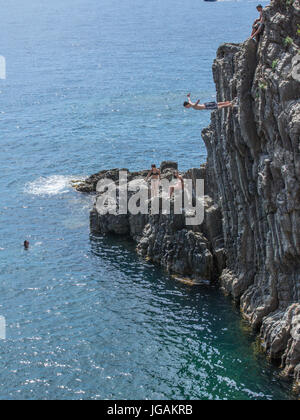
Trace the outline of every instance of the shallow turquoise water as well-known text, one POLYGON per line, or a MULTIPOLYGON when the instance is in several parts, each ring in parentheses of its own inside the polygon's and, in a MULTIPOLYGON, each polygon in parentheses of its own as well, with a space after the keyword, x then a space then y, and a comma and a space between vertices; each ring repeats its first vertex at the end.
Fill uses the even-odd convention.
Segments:
POLYGON ((69 180, 106 168, 121 167, 140 169, 165 159, 178 160, 182 169, 199 165, 205 161, 206 152, 200 134, 209 121, 209 113, 185 112, 181 105, 188 90, 207 101, 215 97, 211 66, 218 45, 225 41, 240 41, 247 37, 249 22, 255 18, 255 2, 250 1, 207 3, 195 1, 81 0, 52 1, 32 0, 25 3, 19 0, 7 3, 2 12, 2 30, 5 35, 0 40, 0 54, 7 58, 8 79, 0 82, 1 158, 0 189, 1 198, 0 219, 0 314, 7 319, 7 340, 0 342, 0 398, 30 398, 34 399, 67 398, 99 398, 284 399, 291 398, 288 385, 278 378, 279 372, 254 352, 254 337, 245 332, 238 312, 218 290, 204 287, 193 288, 170 279, 158 268, 144 262, 135 255, 133 245, 125 240, 89 237, 88 218, 93 199, 70 190, 69 180), (21 248, 25 237, 31 241, 31 248, 27 253, 21 248))

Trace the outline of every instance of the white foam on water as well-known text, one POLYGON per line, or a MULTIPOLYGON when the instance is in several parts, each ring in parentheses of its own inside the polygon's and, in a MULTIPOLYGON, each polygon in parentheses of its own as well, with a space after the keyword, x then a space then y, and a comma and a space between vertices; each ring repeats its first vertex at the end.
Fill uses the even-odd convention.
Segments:
POLYGON ((34 181, 30 182, 25 185, 25 192, 29 194, 36 195, 55 195, 67 193, 72 187, 71 181, 75 178, 70 176, 57 175, 53 175, 48 177, 41 177, 34 181))

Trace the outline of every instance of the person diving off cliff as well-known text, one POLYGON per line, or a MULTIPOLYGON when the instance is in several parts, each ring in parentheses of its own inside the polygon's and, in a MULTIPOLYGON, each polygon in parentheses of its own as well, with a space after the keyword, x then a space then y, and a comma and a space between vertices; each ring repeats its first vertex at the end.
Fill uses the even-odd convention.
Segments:
POLYGON ((183 106, 187 109, 192 108, 196 110, 216 110, 224 108, 232 107, 233 105, 234 104, 230 101, 221 102, 217 103, 218 102, 209 102, 202 104, 200 104, 200 100, 199 100, 194 103, 191 100, 191 94, 186 95, 188 99, 189 100, 184 102, 183 106))

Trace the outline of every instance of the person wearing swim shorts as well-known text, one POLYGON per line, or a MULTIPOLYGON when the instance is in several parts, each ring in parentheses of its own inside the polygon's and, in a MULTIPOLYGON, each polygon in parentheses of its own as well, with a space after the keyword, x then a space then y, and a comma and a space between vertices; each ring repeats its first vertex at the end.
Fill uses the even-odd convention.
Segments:
POLYGON ((257 7, 257 11, 258 11, 260 15, 258 19, 255 20, 253 25, 252 28, 252 32, 250 38, 250 39, 259 41, 260 36, 264 28, 263 6, 260 3, 257 7))
POLYGON ((187 109, 192 108, 196 110, 216 110, 224 108, 232 107, 233 105, 231 101, 219 102, 220 103, 214 102, 209 102, 202 104, 200 104, 200 100, 194 103, 191 100, 191 93, 186 96, 188 97, 188 101, 184 102, 183 106, 187 109))

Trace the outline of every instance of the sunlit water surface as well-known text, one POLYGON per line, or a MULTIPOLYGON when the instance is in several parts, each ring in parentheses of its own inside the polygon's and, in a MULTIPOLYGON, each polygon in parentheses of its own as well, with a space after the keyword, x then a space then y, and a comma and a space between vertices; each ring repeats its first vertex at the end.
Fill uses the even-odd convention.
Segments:
POLYGON ((290 399, 289 386, 279 378, 279 372, 257 351, 254 338, 247 330, 235 308, 217 289, 206 287, 190 287, 175 280, 136 256, 133 244, 123 239, 89 238, 89 212, 93 198, 78 194, 71 189, 69 182, 104 168, 119 167, 142 169, 166 159, 178 160, 181 169, 198 166, 205 161, 206 153, 200 132, 209 122, 209 113, 186 112, 181 105, 188 90, 205 101, 215 98, 211 67, 218 45, 226 41, 240 41, 248 37, 249 25, 256 16, 255 2, 246 0, 211 3, 193 0, 123 0, 82 0, 26 1, 17 0, 2 7, 0 52, 7 60, 7 80, 0 80, 1 165, 0 180, 1 207, 0 212, 0 314, 7 320, 7 339, 0 342, 0 398, 71 399, 146 399, 186 398, 195 399, 290 399), (22 247, 23 239, 29 239, 31 246, 27 253, 22 247))

